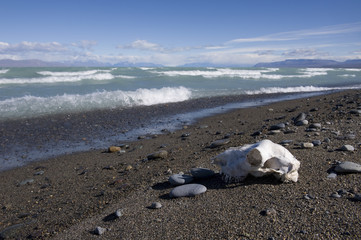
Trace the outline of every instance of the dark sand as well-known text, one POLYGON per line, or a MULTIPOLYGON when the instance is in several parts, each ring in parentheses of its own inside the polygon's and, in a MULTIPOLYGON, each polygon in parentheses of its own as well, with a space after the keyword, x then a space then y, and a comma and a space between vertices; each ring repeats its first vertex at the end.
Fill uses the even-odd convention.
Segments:
MULTIPOLYGON (((358 239, 361 235, 361 203, 353 200, 354 193, 360 193, 361 174, 338 175, 336 179, 328 179, 328 171, 339 161, 350 161, 361 163, 360 138, 360 116, 349 112, 361 106, 361 90, 355 90, 304 99, 286 101, 254 108, 236 110, 203 119, 180 130, 129 143, 129 148, 123 153, 108 153, 103 149, 57 157, 0 173, 0 231, 2 237, 25 239, 99 239, 92 231, 98 226, 109 229, 100 237, 104 239, 286 239, 358 239), (256 142, 262 139, 269 139, 277 143, 283 140, 294 140, 287 148, 301 163, 299 182, 289 184, 281 183, 272 177, 255 178, 249 177, 243 183, 224 184, 218 174, 210 179, 198 181, 209 189, 206 193, 190 198, 171 199, 168 195, 172 187, 167 180, 171 173, 188 172, 193 167, 207 167, 219 172, 218 166, 213 165, 210 159, 230 147, 256 142), (323 130, 316 132, 306 132, 306 127, 297 127, 292 124, 292 118, 304 111, 310 123, 322 123, 323 130), (269 135, 269 126, 287 121, 296 133, 269 135), (299 143, 325 139, 328 138, 332 141, 310 149, 300 149, 299 143), (169 151, 167 159, 144 161, 147 155, 162 149, 169 151), (207 148, 212 141, 229 137, 230 143, 215 149, 207 148), (354 152, 334 151, 346 143, 356 147, 354 152), (107 217, 118 209, 123 209, 123 215, 118 220, 107 217), (156 210, 148 208, 154 202, 160 202, 164 207, 156 210), (263 211, 272 207, 277 213, 264 217, 263 211), (344 192, 341 198, 331 198, 331 194, 340 190, 344 192), (357 138, 348 140, 341 137, 351 133, 357 138), (21 185, 22 180, 33 179, 32 183, 21 185), (250 136, 257 131, 263 132, 260 136, 250 136), (189 137, 182 139, 182 133, 189 133, 189 137)), ((116 141, 114 145, 122 144, 116 141)))

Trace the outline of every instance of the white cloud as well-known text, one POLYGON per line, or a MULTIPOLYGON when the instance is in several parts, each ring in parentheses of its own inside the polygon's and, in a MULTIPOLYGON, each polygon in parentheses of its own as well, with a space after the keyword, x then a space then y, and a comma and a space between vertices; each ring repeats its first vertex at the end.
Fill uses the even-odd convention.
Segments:
POLYGON ((149 42, 146 40, 137 40, 127 45, 122 46, 120 45, 119 44, 118 48, 129 49, 148 50, 149 51, 164 51, 164 48, 157 44, 149 42))
POLYGON ((12 44, 1 42, 0 45, 0 53, 17 53, 33 51, 34 52, 60 52, 68 50, 65 46, 57 42, 50 42, 46 43, 32 42, 23 41, 23 42, 16 44, 12 44))
POLYGON ((82 40, 82 41, 75 43, 70 44, 75 47, 77 47, 81 49, 90 50, 92 50, 93 46, 97 45, 97 41, 89 40, 82 40))

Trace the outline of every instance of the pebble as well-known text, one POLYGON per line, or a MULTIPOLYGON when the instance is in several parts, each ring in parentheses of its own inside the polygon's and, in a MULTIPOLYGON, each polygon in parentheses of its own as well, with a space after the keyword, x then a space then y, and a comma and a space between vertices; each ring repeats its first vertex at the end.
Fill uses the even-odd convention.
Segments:
POLYGON ((287 126, 283 123, 279 123, 279 124, 274 125, 269 128, 269 130, 280 130, 285 128, 287 126))
POLYGON ((108 148, 108 152, 110 153, 119 152, 121 149, 121 147, 115 146, 111 146, 108 148))
POLYGON ((361 114, 361 110, 359 109, 354 109, 349 112, 352 114, 361 114))
POLYGON ((18 184, 21 186, 25 185, 29 185, 33 183, 34 181, 34 179, 27 179, 22 181, 18 184))
POLYGON ((349 145, 344 145, 338 150, 343 151, 354 151, 355 150, 353 146, 349 145))
POLYGON ((319 140, 316 140, 312 141, 312 143, 314 146, 318 146, 322 144, 323 143, 319 140))
POLYGON ((231 141, 228 139, 219 139, 221 140, 217 140, 211 143, 212 144, 208 147, 211 148, 216 148, 222 146, 223 146, 229 143, 231 141))
POLYGON ((162 150, 157 152, 156 152, 149 155, 147 157, 148 160, 161 159, 163 159, 167 157, 168 156, 168 152, 166 150, 162 150))
POLYGON ((115 211, 114 215, 118 218, 120 218, 123 214, 123 210, 121 209, 119 209, 115 211))
POLYGON ((337 193, 332 193, 330 196, 330 197, 335 198, 342 198, 340 197, 342 196, 337 193))
POLYGON ((301 147, 304 149, 309 149, 314 147, 314 144, 313 143, 305 142, 306 143, 301 143, 301 147))
POLYGON ((207 189, 204 185, 198 184, 185 184, 187 185, 182 185, 175 188, 170 192, 170 197, 174 198, 183 197, 192 197, 203 193, 207 191, 207 189))
POLYGON ((295 119, 294 120, 295 125, 297 122, 305 120, 307 115, 304 113, 300 113, 300 115, 299 113, 295 119))
POLYGON ((152 209, 160 209, 162 206, 163 205, 159 202, 153 202, 149 208, 152 209))
POLYGON ((192 168, 190 172, 191 172, 192 176, 195 178, 209 178, 215 175, 215 172, 213 170, 206 168, 192 168))
POLYGON ((308 127, 310 128, 321 129, 321 124, 319 123, 313 123, 308 127))
POLYGON ((103 228, 99 226, 97 226, 94 231, 94 234, 99 235, 101 235, 105 233, 106 229, 107 228, 103 228))
POLYGON ((173 174, 173 175, 169 177, 168 181, 173 185, 180 185, 187 184, 193 181, 193 177, 189 175, 179 174, 173 174))
POLYGON ((292 140, 282 140, 284 141, 280 142, 280 145, 285 146, 291 145, 290 144, 294 141, 292 140))
POLYGON ((301 120, 303 121, 298 121, 294 124, 297 126, 303 126, 308 125, 308 120, 301 120))
POLYGON ((40 171, 39 171, 33 174, 36 175, 42 175, 46 172, 42 170, 40 171))
POLYGON ((337 175, 336 173, 330 173, 327 177, 327 178, 332 179, 336 179, 337 175))
POLYGON ((361 165, 353 162, 346 161, 337 165, 334 170, 338 173, 361 173, 361 165))

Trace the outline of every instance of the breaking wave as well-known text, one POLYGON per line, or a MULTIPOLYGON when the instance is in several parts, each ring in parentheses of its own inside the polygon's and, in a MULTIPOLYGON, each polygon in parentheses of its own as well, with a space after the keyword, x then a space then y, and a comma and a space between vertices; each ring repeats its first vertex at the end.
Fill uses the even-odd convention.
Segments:
POLYGON ((8 69, 1 69, 0 72, 0 74, 4 74, 8 72, 10 70, 8 69))
POLYGON ((157 104, 184 101, 190 99, 192 91, 184 87, 171 88, 170 86, 158 89, 138 89, 134 91, 102 91, 83 95, 77 94, 67 94, 48 97, 26 96, 18 98, 13 98, 2 101, 0 101, 0 119, 5 119, 31 117, 42 115, 61 113, 65 113, 85 111, 99 109, 112 109, 120 107, 130 107, 144 105, 153 105, 157 104))
POLYGON ((230 78, 255 79, 267 79, 278 80, 286 78, 310 78, 316 76, 322 76, 327 75, 329 71, 333 71, 336 69, 328 68, 306 68, 300 69, 296 72, 297 74, 290 75, 284 74, 276 74, 277 71, 279 71, 279 68, 253 69, 241 69, 219 68, 207 68, 207 70, 188 70, 166 71, 152 71, 155 73, 172 77, 177 76, 200 76, 206 78, 231 77, 230 78))
POLYGON ((259 90, 245 91, 245 94, 251 95, 262 94, 282 93, 292 93, 311 92, 318 92, 336 90, 356 89, 360 88, 361 86, 345 87, 325 87, 305 86, 299 86, 297 87, 278 87, 260 88, 259 90))
POLYGON ((0 78, 0 84, 21 84, 48 83, 71 82, 76 82, 84 80, 110 80, 116 77, 111 74, 111 70, 91 70, 87 71, 67 72, 63 72, 41 71, 36 73, 44 77, 22 78, 0 78))

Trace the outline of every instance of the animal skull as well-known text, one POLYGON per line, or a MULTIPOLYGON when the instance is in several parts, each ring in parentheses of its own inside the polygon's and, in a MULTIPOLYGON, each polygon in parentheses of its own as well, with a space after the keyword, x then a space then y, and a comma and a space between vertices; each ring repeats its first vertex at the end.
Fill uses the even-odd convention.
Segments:
POLYGON ((254 144, 248 144, 241 147, 233 147, 220 154, 213 159, 213 162, 221 167, 221 174, 223 174, 223 180, 227 182, 238 182, 242 181, 250 174, 256 177, 261 177, 268 174, 272 174, 283 182, 297 182, 298 178, 298 170, 300 166, 300 162, 284 147, 269 140, 263 140, 254 144))

